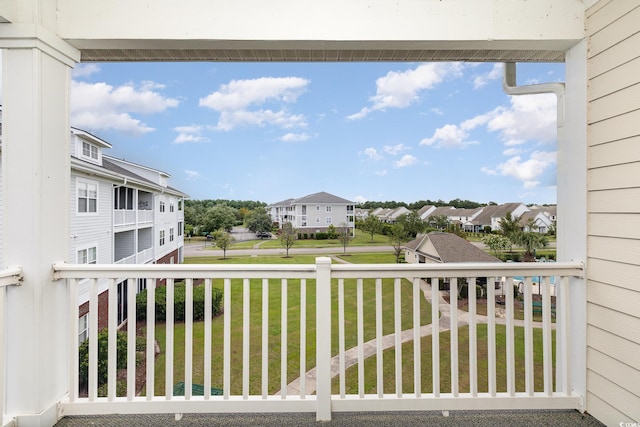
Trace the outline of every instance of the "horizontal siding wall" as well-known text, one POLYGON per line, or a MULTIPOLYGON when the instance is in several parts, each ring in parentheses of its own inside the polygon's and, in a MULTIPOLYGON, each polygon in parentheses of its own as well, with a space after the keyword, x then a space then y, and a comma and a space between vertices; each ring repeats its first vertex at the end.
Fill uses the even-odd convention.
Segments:
POLYGON ((587 172, 588 185, 587 354, 587 411, 608 425, 640 421, 640 155, 640 25, 640 2, 601 0, 587 11, 589 102, 587 172))

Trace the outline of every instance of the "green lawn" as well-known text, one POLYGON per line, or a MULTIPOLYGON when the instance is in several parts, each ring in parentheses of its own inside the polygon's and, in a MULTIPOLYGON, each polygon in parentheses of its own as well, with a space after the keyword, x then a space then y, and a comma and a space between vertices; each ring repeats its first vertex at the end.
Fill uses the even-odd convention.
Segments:
MULTIPOLYGON (((469 326, 458 328, 458 349, 459 393, 470 393, 469 377, 469 326)), ((487 331, 487 324, 479 324, 477 328, 477 356, 478 392, 488 392, 487 331)), ((506 392, 506 327, 501 325, 496 325, 496 387, 498 392, 506 392)), ((440 393, 451 393, 450 331, 440 333, 440 393)), ((430 394, 433 390, 432 359, 432 337, 428 336, 421 339, 421 392, 430 394)), ((515 384, 517 392, 525 392, 525 371, 524 328, 515 326, 515 384)), ((402 393, 414 393, 414 376, 413 341, 402 345, 402 393)), ((534 343, 534 391, 543 391, 543 374, 542 329, 534 329, 533 337, 534 343)), ((391 348, 383 352, 383 363, 384 393, 395 393, 395 349, 391 348)), ((377 393, 376 384, 376 369, 377 357, 373 356, 365 360, 364 393, 377 393)), ((345 370, 345 389, 347 394, 358 394, 358 379, 357 364, 345 370)), ((332 382, 332 393, 339 394, 339 378, 335 377, 332 382)), ((555 368, 555 331, 552 331, 553 364, 555 368)))
MULTIPOLYGON (((280 389, 281 379, 280 369, 281 339, 281 281, 269 280, 269 394, 280 389)), ((262 336, 262 280, 251 280, 250 305, 250 393, 260 393, 261 381, 262 336)), ((287 285, 288 322, 287 340, 288 382, 300 376, 300 280, 290 279, 287 285)), ((242 379, 242 364, 237 362, 242 359, 242 280, 233 280, 231 294, 231 355, 232 359, 231 386, 232 393, 241 393, 242 379)), ((306 304, 307 332, 306 360, 307 370, 315 366, 315 280, 308 280, 306 304)), ((345 280, 345 313, 346 349, 357 345, 356 328, 356 280, 345 280)), ((208 258, 189 259, 186 263, 266 263, 270 264, 297 263, 315 263, 315 256, 296 256, 291 258, 275 257, 235 257, 224 260, 208 258)), ((219 317, 212 321, 212 386, 222 388, 222 336, 223 318, 219 317)), ((375 280, 364 280, 363 287, 365 341, 375 338, 375 280)), ((204 360, 203 352, 204 334, 204 322, 194 322, 193 367, 194 383, 203 384, 204 360)), ((174 331, 174 382, 184 381, 184 324, 176 324, 174 331)), ((165 325, 157 325, 156 335, 161 351, 156 360, 156 394, 164 394, 165 372, 165 325)), ((383 312, 384 334, 393 333, 393 281, 385 279, 383 289, 383 312)), ((409 281, 402 281, 402 329, 412 328, 412 290, 409 281)), ((332 285, 332 354, 338 354, 337 306, 337 280, 332 285)), ((422 325, 430 323, 431 317, 430 305, 424 301, 420 304, 422 325)), ((222 281, 216 281, 213 286, 222 287, 222 281)))

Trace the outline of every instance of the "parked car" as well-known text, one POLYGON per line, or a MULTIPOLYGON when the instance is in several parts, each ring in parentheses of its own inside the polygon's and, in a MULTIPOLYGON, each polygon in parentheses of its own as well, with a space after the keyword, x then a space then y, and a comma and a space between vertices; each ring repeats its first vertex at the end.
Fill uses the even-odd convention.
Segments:
POLYGON ((258 231, 260 232, 256 232, 256 237, 261 238, 259 239, 270 238, 272 237, 272 234, 270 232, 264 231, 258 231))

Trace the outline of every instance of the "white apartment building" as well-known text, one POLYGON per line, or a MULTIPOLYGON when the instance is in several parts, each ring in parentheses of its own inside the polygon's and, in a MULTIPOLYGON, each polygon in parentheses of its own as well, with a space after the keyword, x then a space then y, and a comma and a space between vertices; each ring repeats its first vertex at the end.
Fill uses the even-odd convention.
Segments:
POLYGON ((337 227, 348 226, 353 234, 355 226, 355 217, 354 202, 325 192, 320 192, 293 199, 289 199, 267 206, 267 211, 271 217, 273 223, 277 224, 280 229, 284 223, 292 223, 294 228, 300 233, 312 234, 327 231, 330 225, 337 227))

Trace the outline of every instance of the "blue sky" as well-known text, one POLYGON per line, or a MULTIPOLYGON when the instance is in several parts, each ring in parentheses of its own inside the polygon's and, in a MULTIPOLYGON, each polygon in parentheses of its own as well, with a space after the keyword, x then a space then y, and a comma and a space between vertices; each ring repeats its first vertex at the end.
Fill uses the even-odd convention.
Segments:
MULTIPOLYGON (((171 175, 171 185, 189 194, 192 199, 220 199, 257 200, 269 203, 322 191, 355 201, 402 201, 467 199, 479 202, 556 203, 556 101, 554 95, 506 96, 501 89, 502 65, 487 63, 84 63, 75 67, 71 89, 71 124, 96 135, 113 144, 110 155, 163 170, 171 175)), ((564 80, 564 64, 518 64, 518 85, 564 80)))

